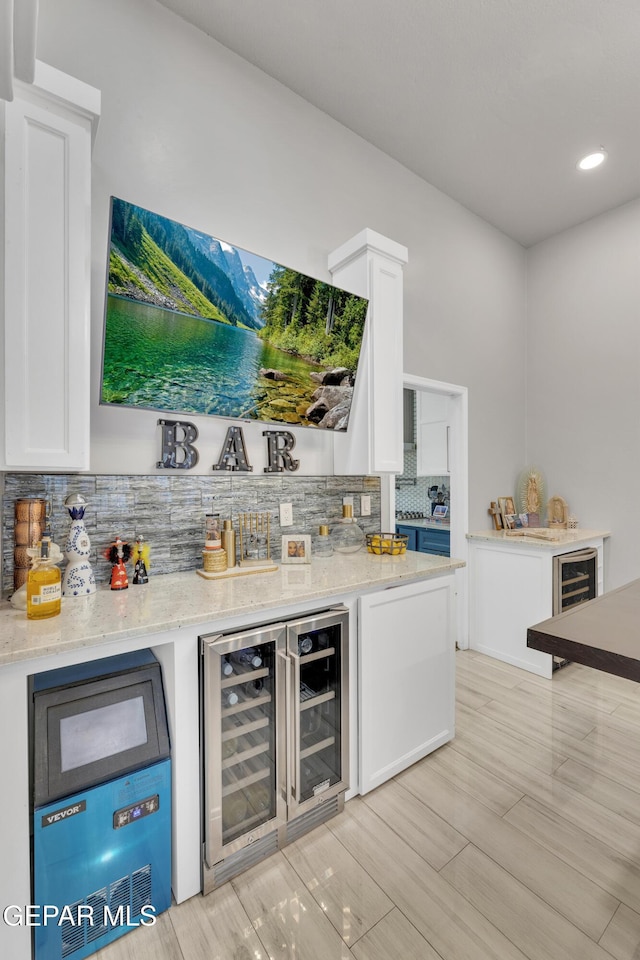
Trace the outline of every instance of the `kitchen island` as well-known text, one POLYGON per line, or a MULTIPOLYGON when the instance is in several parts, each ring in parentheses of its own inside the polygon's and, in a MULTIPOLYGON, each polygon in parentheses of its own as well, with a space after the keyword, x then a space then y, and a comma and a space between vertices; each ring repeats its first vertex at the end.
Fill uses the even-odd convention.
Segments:
POLYGON ((640 638, 638 634, 638 624, 640 620, 640 580, 637 579, 623 586, 531 627, 527 631, 527 644, 530 648, 554 655, 632 680, 640 683, 640 638))
MULTIPOLYGON (((359 706, 359 671, 364 669, 367 686, 390 683, 386 652, 391 641, 397 655, 404 637, 410 638, 412 655, 421 642, 425 648, 422 667, 430 684, 412 709, 439 700, 447 705, 447 717, 437 718, 442 735, 423 734, 424 744, 412 744, 415 759, 453 736, 453 668, 455 637, 454 594, 455 572, 464 561, 408 552, 403 556, 375 556, 362 552, 282 566, 277 571, 206 582, 195 571, 150 578, 149 584, 113 592, 103 586, 93 596, 63 600, 62 614, 45 621, 30 621, 4 601, 0 606, 0 721, 4 734, 0 748, 6 785, 0 796, 3 866, 0 876, 0 895, 3 905, 30 903, 29 824, 28 677, 39 672, 149 647, 162 665, 171 741, 173 782, 172 889, 177 903, 201 891, 201 843, 198 662, 200 636, 283 620, 342 603, 350 614, 351 795, 360 789, 358 742, 367 736, 374 752, 367 756, 371 777, 394 775, 389 756, 376 754, 376 737, 361 728, 359 706), (393 634, 377 630, 383 609, 388 611, 386 622, 394 625, 393 634), (370 614, 366 631, 359 626, 365 603, 370 614)), ((0 951, 14 960, 29 960, 31 953, 29 928, 0 925, 0 951)), ((397 658, 416 677, 417 662, 397 658)), ((372 719, 381 716, 377 697, 372 719)))

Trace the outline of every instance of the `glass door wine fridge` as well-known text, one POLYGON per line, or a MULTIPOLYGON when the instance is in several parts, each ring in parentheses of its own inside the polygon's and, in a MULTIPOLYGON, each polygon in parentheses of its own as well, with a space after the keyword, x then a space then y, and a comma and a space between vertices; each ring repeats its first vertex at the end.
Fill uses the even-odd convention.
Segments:
POLYGON ((348 611, 341 607, 293 620, 275 623, 234 634, 219 634, 202 637, 201 706, 203 769, 203 889, 205 893, 341 810, 348 783, 348 611))
MULTIPOLYGON (((573 606, 595 598, 597 594, 597 575, 598 551, 594 548, 584 548, 565 554, 554 556, 553 561, 553 616, 559 614, 573 606)), ((569 660, 553 656, 552 667, 553 672, 569 664, 569 660)))

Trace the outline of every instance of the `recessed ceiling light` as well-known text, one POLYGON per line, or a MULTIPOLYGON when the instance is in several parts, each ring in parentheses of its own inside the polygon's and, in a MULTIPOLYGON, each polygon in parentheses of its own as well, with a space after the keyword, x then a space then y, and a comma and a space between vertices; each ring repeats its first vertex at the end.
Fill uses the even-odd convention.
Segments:
POLYGON ((597 151, 592 153, 582 158, 577 164, 578 169, 583 170, 590 170, 596 168, 604 162, 607 156, 606 151, 602 147, 597 151))

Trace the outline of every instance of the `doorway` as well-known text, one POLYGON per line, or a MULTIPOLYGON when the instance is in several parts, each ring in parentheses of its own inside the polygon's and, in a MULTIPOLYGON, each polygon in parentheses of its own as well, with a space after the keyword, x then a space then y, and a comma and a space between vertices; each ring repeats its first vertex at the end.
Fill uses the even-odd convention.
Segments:
MULTIPOLYGON (((467 563, 468 555, 466 535, 468 531, 468 389, 464 387, 407 374, 403 374, 403 388, 425 395, 426 400, 440 400, 444 397, 448 398, 449 429, 448 436, 449 495, 450 513, 450 555, 467 563)), ((456 571, 458 604, 457 642, 461 649, 468 648, 468 629, 467 566, 456 571)), ((396 514, 396 475, 385 475, 382 479, 382 507, 383 529, 395 530, 396 514)))

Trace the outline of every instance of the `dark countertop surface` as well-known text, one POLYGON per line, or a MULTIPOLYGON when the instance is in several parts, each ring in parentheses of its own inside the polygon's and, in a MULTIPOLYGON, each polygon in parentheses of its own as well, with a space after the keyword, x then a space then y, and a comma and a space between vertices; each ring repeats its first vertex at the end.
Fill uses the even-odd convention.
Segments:
POLYGON ((640 578, 590 601, 578 605, 554 617, 530 627, 527 632, 527 645, 532 648, 640 682, 640 578))

